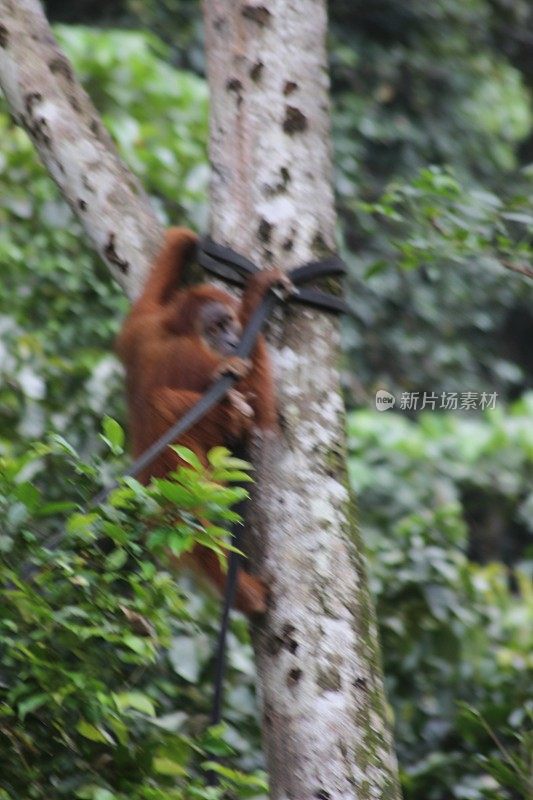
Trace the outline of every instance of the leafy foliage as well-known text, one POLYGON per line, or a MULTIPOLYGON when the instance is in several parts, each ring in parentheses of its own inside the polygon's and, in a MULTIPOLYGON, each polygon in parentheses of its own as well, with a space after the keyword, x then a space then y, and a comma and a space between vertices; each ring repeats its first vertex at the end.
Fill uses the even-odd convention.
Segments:
MULTIPOLYGON (((350 363, 358 363, 358 382, 397 390, 468 391, 495 391, 506 397, 528 384, 531 365, 528 347, 520 342, 530 327, 528 304, 532 294, 531 282, 511 270, 530 272, 532 222, 529 194, 508 201, 481 187, 464 185, 450 169, 430 167, 423 169, 408 182, 393 183, 377 202, 356 202, 358 218, 368 231, 380 229, 376 243, 385 231, 387 237, 364 256, 362 277, 356 277, 355 265, 349 280, 350 302, 358 328, 351 321, 346 324, 346 341, 350 363)), ((355 394, 361 396, 361 389, 355 385, 355 394)))
POLYGON ((206 225, 206 193, 208 174, 206 159, 207 117, 207 88, 204 81, 187 72, 177 72, 164 61, 167 51, 158 39, 145 33, 118 31, 93 31, 88 28, 65 27, 57 28, 58 39, 69 55, 78 77, 83 83, 128 164, 141 179, 145 188, 151 195, 166 199, 166 209, 175 220, 185 217, 200 228, 206 225))
MULTIPOLYGON (((198 541, 220 553, 226 549, 220 524, 236 518, 230 507, 245 491, 231 484, 242 479, 242 462, 234 462, 222 448, 212 453, 210 472, 189 465, 145 488, 130 479, 112 494, 107 506, 82 513, 72 504, 47 503, 35 487, 34 478, 53 460, 65 460, 71 468, 96 478, 99 462, 82 463, 68 446, 57 440, 30 448, 22 458, 3 458, 0 464, 0 490, 6 523, 0 541, 3 558, 0 570, 3 600, 0 610, 1 653, 0 694, 0 796, 6 800, 76 797, 85 800, 145 800, 193 797, 218 798, 219 792, 204 790, 205 772, 213 758, 234 753, 227 728, 210 729, 198 737, 198 723, 183 710, 187 702, 183 684, 199 681, 199 666, 184 631, 191 621, 182 592, 165 566, 165 552, 180 555, 198 541), (56 535, 43 538, 43 530, 54 529, 56 535), (217 484, 222 474, 228 486, 217 484)), ((220 763, 214 767, 222 776, 220 792, 232 789, 245 798, 265 788, 261 775, 245 775, 220 763)), ((106 422, 106 435, 112 428, 116 447, 120 437, 118 425, 106 422)), ((192 461, 194 453, 182 451, 183 458, 192 461)))
MULTIPOLYGON (((528 797, 533 787, 528 776, 533 713, 532 678, 533 563, 531 495, 533 458, 531 419, 533 399, 531 394, 508 410, 497 409, 474 419, 456 414, 424 413, 416 423, 394 412, 355 411, 349 419, 350 473, 359 498, 360 520, 369 553, 371 582, 377 601, 388 693, 395 713, 397 743, 406 798, 468 798, 472 800, 528 797), (476 521, 480 550, 485 536, 489 536, 493 510, 504 533, 503 540, 513 536, 529 540, 528 559, 512 572, 494 560, 482 566, 468 560, 475 520, 481 507, 487 514, 476 521)), ((488 557, 502 556, 489 550, 488 557)))
MULTIPOLYGON (((521 2, 443 0, 435 3, 383 0, 373 3, 340 1, 332 4, 332 41, 333 119, 336 156, 336 188, 350 274, 349 293, 354 318, 344 326, 347 349, 347 384, 356 403, 366 402, 375 382, 392 390, 492 390, 513 398, 532 383, 533 363, 522 343, 531 329, 531 282, 507 271, 501 261, 528 265, 530 259, 532 182, 528 159, 522 161, 521 143, 532 131, 531 82, 508 61, 501 43, 520 42, 520 24, 511 29, 509 19, 519 12, 521 2), (505 33, 494 48, 494 29, 500 17, 506 21, 505 33)), ((531 50, 519 66, 531 64, 531 50)))

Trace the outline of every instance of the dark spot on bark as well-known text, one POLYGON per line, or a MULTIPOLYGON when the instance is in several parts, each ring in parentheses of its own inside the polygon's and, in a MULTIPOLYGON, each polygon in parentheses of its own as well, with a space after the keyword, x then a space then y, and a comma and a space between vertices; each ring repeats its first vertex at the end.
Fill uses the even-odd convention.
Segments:
POLYGON ((331 254, 331 248, 328 247, 321 233, 317 232, 314 237, 312 241, 312 250, 317 258, 322 258, 327 256, 331 254))
POLYGON ((255 82, 259 82, 261 78, 264 67, 263 61, 257 61, 250 70, 249 74, 251 79, 255 82))
POLYGON ((213 25, 214 29, 218 32, 222 31, 226 25, 226 21, 225 17, 221 16, 218 16, 214 21, 213 25))
POLYGON ((280 170, 281 178, 283 182, 284 187, 286 188, 290 182, 291 178, 290 172, 289 171, 286 167, 282 167, 280 170))
POLYGON ((86 175, 82 175, 82 183, 84 187, 88 192, 93 193, 96 191, 86 175))
POLYGON ((30 92, 25 95, 24 101, 27 114, 27 119, 24 120, 26 128, 30 134, 36 141, 41 143, 48 147, 51 145, 51 137, 48 130, 48 124, 45 117, 34 118, 33 114, 35 105, 42 101, 43 97, 41 93, 37 92, 30 92))
POLYGON ((331 800, 331 796, 329 792, 328 792, 324 789, 320 789, 316 794, 315 796, 316 800, 331 800))
POLYGON ((51 142, 51 138, 48 132, 48 125, 47 121, 44 117, 40 117, 35 126, 34 130, 36 134, 46 146, 50 146, 51 142))
POLYGON ((237 78, 233 77, 228 80, 226 84, 226 91, 235 93, 237 101, 237 106, 240 106, 242 102, 242 89, 243 87, 241 81, 237 78))
POLYGON ((297 684, 301 678, 303 674, 302 670, 298 668, 292 668, 289 672, 287 678, 287 684, 289 687, 297 684))
POLYGON ((282 649, 288 650, 292 654, 296 654, 298 647, 298 643, 294 637, 296 630, 292 624, 286 623, 283 627, 280 635, 272 635, 268 640, 270 654, 277 656, 282 649))
POLYGON ((270 704, 266 704, 263 711, 263 720, 266 725, 271 726, 273 722, 272 715, 272 709, 270 704))
POLYGON ((81 113, 81 107, 77 99, 74 95, 70 95, 68 99, 69 99, 69 103, 73 110, 77 113, 81 113))
POLYGON ((280 170, 280 179, 274 184, 270 185, 268 184, 264 186, 265 193, 269 196, 273 196, 283 194, 287 191, 287 187, 290 180, 290 174, 288 170, 283 166, 280 170))
POLYGON ((62 55, 58 55, 50 61, 48 65, 50 70, 54 74, 60 74, 64 76, 69 82, 73 82, 74 78, 73 71, 71 66, 66 58, 62 55))
POLYGON ((296 633, 296 629, 291 623, 287 623, 283 626, 282 633, 282 637, 283 645, 288 649, 290 653, 295 654, 298 648, 298 642, 295 640, 294 635, 296 633))
POLYGON ((279 654, 283 646, 283 640, 280 636, 272 635, 268 641, 268 650, 270 654, 274 656, 279 654))
POLYGON ((226 87, 227 91, 232 91, 238 93, 242 90, 242 85, 241 81, 237 78, 234 77, 227 80, 226 87))
POLYGON ((6 26, 0 23, 0 48, 6 49, 8 45, 9 36, 9 32, 6 26))
POLYGON ((291 94, 298 88, 298 84, 296 82, 292 81, 286 81, 284 87, 283 92, 285 96, 287 96, 291 94))
POLYGON ((261 5, 245 4, 242 8, 242 15, 247 19, 249 19, 255 22, 259 25, 263 26, 267 25, 271 17, 271 13, 266 7, 261 5))
POLYGON ((80 198, 78 198, 77 202, 78 206, 81 211, 86 211, 88 206, 86 201, 80 198))
POLYGON ((273 225, 263 218, 260 221, 258 228, 258 236, 261 242, 266 244, 270 242, 273 225))
POLYGON ((106 130, 99 122, 95 117, 89 122, 89 129, 92 134, 102 143, 107 146, 109 145, 109 138, 106 130))
POLYGON ((25 106, 27 113, 31 116, 33 109, 34 105, 39 102, 43 99, 42 94, 38 92, 31 92, 25 95, 25 106))
POLYGON ((366 679, 362 678, 358 678, 354 680, 353 685, 355 688, 363 690, 367 690, 367 688, 368 688, 366 679))
MULTIPOLYGON (((286 416, 278 410, 278 423, 282 433, 286 438, 290 438, 292 434, 292 430, 288 420, 286 416)), ((284 501, 281 497, 279 501, 279 505, 284 505, 284 501)))
POLYGON ((320 688, 325 691, 340 691, 341 687, 341 680, 339 672, 335 668, 331 667, 327 669, 321 669, 318 674, 317 683, 320 688))
POLYGON ((116 250, 115 241, 115 233, 110 233, 107 243, 104 249, 104 255, 106 259, 120 270, 123 274, 127 274, 129 270, 129 264, 125 259, 120 258, 116 250))
POLYGON ((38 142, 42 143, 45 147, 50 147, 52 140, 48 130, 48 125, 46 120, 43 116, 33 121, 29 121, 27 124, 27 129, 31 136, 38 142))
POLYGON ((285 118, 283 122, 283 128, 284 132, 291 135, 295 133, 300 133, 306 130, 308 126, 308 122, 306 117, 297 107, 291 106, 286 106, 285 114, 285 118))
POLYGON ((131 179, 128 179, 127 182, 128 187, 135 196, 141 196, 142 192, 141 186, 132 175, 131 179))

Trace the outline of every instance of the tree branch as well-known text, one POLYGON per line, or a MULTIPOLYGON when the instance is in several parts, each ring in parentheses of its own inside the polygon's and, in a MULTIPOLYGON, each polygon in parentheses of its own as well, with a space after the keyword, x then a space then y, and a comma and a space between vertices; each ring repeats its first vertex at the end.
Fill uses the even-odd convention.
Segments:
POLYGON ((71 64, 56 42, 41 6, 37 0, 0 0, 0 83, 15 121, 25 129, 33 141, 41 159, 82 224, 92 244, 128 295, 133 298, 139 293, 149 265, 162 239, 161 227, 139 182, 121 161, 114 145, 89 97, 75 78, 71 64))
POLYGON ((533 279, 533 269, 526 265, 516 264, 506 259, 499 259, 502 266, 507 269, 533 279))

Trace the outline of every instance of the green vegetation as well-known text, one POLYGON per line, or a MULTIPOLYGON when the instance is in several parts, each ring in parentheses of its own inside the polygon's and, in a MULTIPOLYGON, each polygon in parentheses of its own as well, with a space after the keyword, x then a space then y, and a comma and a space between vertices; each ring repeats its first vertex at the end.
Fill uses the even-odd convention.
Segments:
MULTIPOLYGON (((344 374, 349 406, 350 467, 379 615, 389 701, 394 715, 405 797, 414 800, 530 800, 533 697, 532 483, 531 312, 532 284, 506 267, 531 266, 532 72, 520 34, 533 16, 526 0, 337 2, 332 5, 331 45, 338 200, 355 322, 346 321, 344 374), (497 391, 497 408, 486 413, 370 411, 377 387, 393 391, 497 391)), ((111 418, 124 420, 122 375, 111 348, 127 303, 83 241, 79 227, 37 161, 29 141, 0 110, 0 484, 2 601, 0 605, 0 800, 55 800, 76 797, 94 800, 169 800, 173 798, 266 797, 253 688, 253 662, 245 622, 237 616, 232 624, 225 728, 207 731, 218 602, 168 575, 162 549, 186 550, 198 536, 220 547, 218 525, 238 490, 218 490, 195 468, 146 491, 132 481, 115 494, 106 509, 83 512, 101 480, 119 473, 125 461, 121 429, 111 418), (137 521, 141 507, 166 519, 176 505, 181 525, 146 529, 137 521), (200 765, 222 754, 223 788, 206 789, 200 765), (32 581, 21 581, 21 569, 33 563, 32 581), (41 544, 60 532, 53 550, 41 544), (213 521, 206 535, 199 517, 213 521)), ((175 46, 170 58, 188 71, 172 69, 166 47, 151 33, 60 27, 57 33, 129 164, 140 176, 164 219, 206 226, 207 91, 201 76, 198 7, 177 1, 109 2, 105 20, 150 27, 175 46)), ((48 7, 88 23, 97 19, 91 0, 66 4, 56 1, 48 7)))
POLYGON ((533 673, 533 561, 522 561, 512 572, 495 558, 511 560, 522 541, 533 532, 531 468, 533 463, 533 394, 505 409, 497 409, 474 419, 454 413, 423 413, 416 423, 391 412, 357 411, 349 419, 350 473, 359 498, 360 523, 368 550, 372 588, 377 599, 388 693, 395 712, 398 751, 404 772, 404 790, 406 798, 483 798, 530 797, 533 744, 531 677, 533 673), (473 549, 492 560, 483 566, 468 559, 473 549), (514 764, 504 756, 512 752, 514 764))
MULTIPOLYGON (((225 727, 206 729, 207 695, 196 697, 198 722, 205 732, 193 737, 188 731, 190 704, 187 685, 199 681, 200 661, 195 644, 183 635, 182 627, 192 635, 194 624, 174 576, 165 567, 166 552, 179 557, 197 541, 219 553, 224 551, 222 524, 239 518, 229 507, 247 493, 230 483, 243 480, 245 463, 232 459, 222 447, 211 452, 211 470, 205 475, 194 454, 179 447, 179 453, 190 464, 146 489, 132 479, 113 492, 105 508, 81 512, 74 503, 46 503, 38 488, 40 476, 54 464, 86 478, 94 490, 102 465, 100 458, 84 464, 66 441, 52 436, 49 443, 30 447, 22 457, 0 459, 0 490, 5 522, 0 540, 2 599, 0 610, 0 650, 2 665, 0 688, 0 751, 2 758, 0 798, 74 797, 83 800, 151 800, 184 797, 209 797, 203 790, 205 770, 213 758, 234 752, 225 727)), ((222 775, 221 787, 237 790, 242 798, 264 787, 264 779, 212 764, 222 775)), ((107 417, 102 438, 113 452, 121 452, 123 435, 117 423, 107 417)))

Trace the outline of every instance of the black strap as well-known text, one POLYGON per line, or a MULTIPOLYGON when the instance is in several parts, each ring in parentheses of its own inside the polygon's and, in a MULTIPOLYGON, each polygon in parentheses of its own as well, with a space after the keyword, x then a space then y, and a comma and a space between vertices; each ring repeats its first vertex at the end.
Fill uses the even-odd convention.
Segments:
POLYGON ((210 236, 205 236, 200 239, 198 246, 198 258, 199 262, 202 266, 217 275, 218 268, 223 269, 225 265, 228 269, 229 279, 235 282, 243 283, 243 279, 257 271, 258 267, 250 260, 238 253, 228 246, 218 244, 210 236), (235 278, 235 272, 239 277, 235 278))
MULTIPOLYGON (((240 553, 233 550, 229 551, 225 588, 222 600, 222 606, 214 655, 213 692, 211 702, 210 725, 218 725, 222 720, 223 693, 226 670, 227 638, 229 627, 230 613, 235 601, 237 586, 237 577, 241 559, 240 553)), ((240 551, 242 544, 242 523, 234 523, 231 528, 231 545, 240 551)), ((217 786, 220 778, 215 771, 209 770, 206 775, 206 781, 209 786, 217 786)), ((243 499, 235 506, 235 510, 243 517, 247 500, 243 499)))
MULTIPOLYGON (((222 715, 222 699, 226 662, 226 644, 230 610, 234 605, 237 583, 237 575, 241 558, 239 553, 230 551, 226 576, 226 583, 215 654, 215 669, 213 683, 213 693, 210 722, 213 726, 221 722, 222 715)), ((231 543, 234 548, 241 549, 240 522, 232 527, 231 543)), ((236 508, 237 512, 243 514, 245 501, 241 501, 242 505, 239 511, 239 503, 236 508)))
MULTIPOLYGON (((324 277, 341 276, 345 274, 346 270, 343 260, 337 254, 325 259, 308 262, 287 272, 288 277, 299 290, 288 299, 292 301, 335 313, 350 313, 348 306, 342 298, 316 289, 300 288, 302 284, 324 277)), ((198 245, 198 262, 210 273, 230 283, 237 285, 243 285, 248 276, 259 271, 259 267, 251 261, 227 246, 218 244, 208 236, 201 239, 198 245)))

